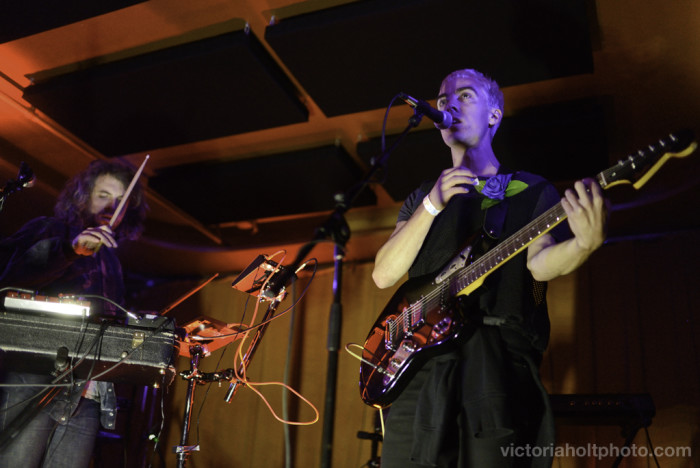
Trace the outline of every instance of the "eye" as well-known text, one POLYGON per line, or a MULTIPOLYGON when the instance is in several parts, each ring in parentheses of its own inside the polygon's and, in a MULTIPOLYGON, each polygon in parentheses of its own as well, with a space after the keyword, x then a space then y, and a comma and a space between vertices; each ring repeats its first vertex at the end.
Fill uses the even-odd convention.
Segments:
POLYGON ((459 96, 460 100, 465 101, 467 101, 473 98, 474 97, 472 92, 470 91, 463 91, 459 96))
POLYGON ((439 98, 436 103, 438 108, 438 109, 442 109, 445 105, 445 98, 439 98))

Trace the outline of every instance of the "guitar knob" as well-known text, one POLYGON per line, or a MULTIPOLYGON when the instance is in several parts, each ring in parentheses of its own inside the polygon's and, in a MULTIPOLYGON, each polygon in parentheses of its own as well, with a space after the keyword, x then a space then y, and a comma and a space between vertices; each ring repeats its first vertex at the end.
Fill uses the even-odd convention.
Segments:
POLYGON ((403 350, 411 353, 415 351, 416 349, 416 347, 414 343, 409 341, 404 341, 402 344, 402 346, 403 350))
POLYGON ((438 339, 442 335, 449 331, 452 325, 452 321, 450 317, 445 317, 436 324, 433 328, 430 336, 434 339, 438 339))

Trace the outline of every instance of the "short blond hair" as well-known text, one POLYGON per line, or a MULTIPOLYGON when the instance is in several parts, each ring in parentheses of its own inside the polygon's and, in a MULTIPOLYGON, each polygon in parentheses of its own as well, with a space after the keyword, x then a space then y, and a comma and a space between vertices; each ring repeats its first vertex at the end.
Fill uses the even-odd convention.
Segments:
POLYGON ((499 109, 503 114, 504 110, 504 96, 497 82, 480 71, 473 69, 464 69, 454 71, 445 77, 444 81, 451 78, 469 78, 475 80, 481 85, 487 96, 489 106, 499 109))

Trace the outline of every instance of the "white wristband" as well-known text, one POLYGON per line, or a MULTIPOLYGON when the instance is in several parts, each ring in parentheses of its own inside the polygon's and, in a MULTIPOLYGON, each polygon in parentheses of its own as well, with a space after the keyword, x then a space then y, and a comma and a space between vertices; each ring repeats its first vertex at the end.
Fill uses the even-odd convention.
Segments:
POLYGON ((427 212, 429 213, 433 216, 437 216, 442 210, 437 209, 432 203, 429 198, 429 195, 426 195, 423 200, 423 205, 427 212))

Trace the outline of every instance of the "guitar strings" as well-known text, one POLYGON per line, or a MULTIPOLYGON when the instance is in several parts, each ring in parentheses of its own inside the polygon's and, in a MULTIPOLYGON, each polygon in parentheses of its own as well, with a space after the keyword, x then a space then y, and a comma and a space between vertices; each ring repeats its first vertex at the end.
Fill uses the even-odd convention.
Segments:
MULTIPOLYGON (((567 218, 562 205, 559 203, 548 210, 542 215, 528 224, 517 233, 495 249, 490 250, 465 269, 457 273, 456 283, 458 288, 454 295, 487 274, 516 253, 539 235, 550 230, 567 218), (505 247, 507 254, 498 256, 505 247), (524 236, 528 237, 528 243, 522 240, 524 236)), ((418 323, 413 320, 417 315, 422 318, 422 310, 424 305, 429 308, 443 293, 450 282, 441 284, 435 289, 419 300, 411 304, 397 315, 397 319, 389 322, 390 334, 392 338, 398 336, 394 327, 400 323, 404 324, 402 329, 403 335, 410 330, 405 324, 409 323, 411 327, 418 323)))

